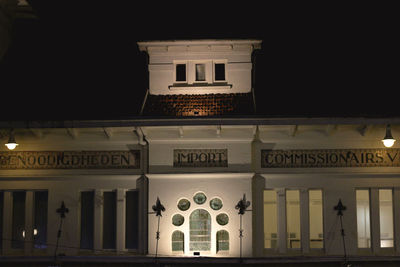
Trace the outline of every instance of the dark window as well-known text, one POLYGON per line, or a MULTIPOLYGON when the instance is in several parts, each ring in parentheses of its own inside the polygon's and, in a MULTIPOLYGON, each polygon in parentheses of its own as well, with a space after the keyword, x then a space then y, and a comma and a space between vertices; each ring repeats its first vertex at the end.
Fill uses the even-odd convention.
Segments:
POLYGON ((48 202, 48 191, 35 191, 34 194, 34 200, 35 204, 34 211, 34 248, 41 249, 47 248, 47 224, 48 202))
POLYGON ((215 81, 225 81, 225 64, 223 63, 217 63, 213 66, 215 66, 215 81))
POLYGON ((80 244, 80 248, 85 249, 93 249, 94 247, 93 243, 94 237, 94 191, 86 191, 81 193, 81 227, 80 244))
POLYGON ((24 191, 15 191, 17 192, 13 192, 13 196, 12 219, 12 242, 11 247, 14 249, 23 249, 24 247, 25 229, 25 206, 26 192, 24 191))
POLYGON ((126 194, 126 235, 125 239, 127 244, 125 244, 127 249, 138 249, 139 219, 139 191, 127 191, 126 194))
POLYGON ((186 81, 186 64, 177 64, 176 67, 176 81, 186 81))
POLYGON ((4 216, 3 213, 4 197, 4 192, 0 191, 0 250, 2 249, 3 229, 2 231, 3 227, 3 220, 4 216))
POLYGON ((115 191, 111 192, 104 192, 103 211, 103 249, 115 249, 116 247, 116 196, 117 196, 115 191))

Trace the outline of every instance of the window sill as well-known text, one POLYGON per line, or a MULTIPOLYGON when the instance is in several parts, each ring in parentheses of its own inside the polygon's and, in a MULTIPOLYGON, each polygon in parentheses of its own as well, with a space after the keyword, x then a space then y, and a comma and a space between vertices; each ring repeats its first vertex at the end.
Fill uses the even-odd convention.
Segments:
POLYGON ((215 90, 223 90, 230 89, 232 88, 232 84, 220 83, 209 84, 205 83, 197 83, 195 84, 176 84, 169 86, 168 85, 169 90, 174 90, 201 89, 199 90, 203 89, 210 90, 208 89, 215 90))

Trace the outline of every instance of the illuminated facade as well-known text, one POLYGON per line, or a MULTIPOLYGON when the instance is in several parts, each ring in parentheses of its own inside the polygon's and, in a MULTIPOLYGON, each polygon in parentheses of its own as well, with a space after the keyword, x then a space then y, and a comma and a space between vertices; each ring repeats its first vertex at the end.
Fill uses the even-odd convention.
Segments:
POLYGON ((396 260, 400 252, 400 203, 399 148, 384 148, 381 141, 390 122, 394 138, 400 133, 397 119, 321 118, 263 118, 252 116, 254 96, 252 89, 252 53, 262 45, 259 40, 199 40, 195 41, 141 42, 139 48, 149 54, 150 85, 140 117, 132 120, 51 122, 1 122, 1 137, 6 143, 11 127, 19 146, 12 152, 4 146, 0 148, 0 216, 1 252, 3 256, 53 256, 58 241, 57 253, 73 256, 79 255, 90 261, 99 256, 116 255, 135 258, 154 256, 180 258, 192 256, 209 256, 216 259, 241 257, 261 262, 290 260, 296 262, 343 261, 345 253, 349 261, 369 261, 380 255, 381 261, 396 260), (344 252, 340 220, 336 207, 340 199, 345 207, 342 218, 346 248, 344 252), (251 203, 244 215, 239 215, 236 206, 244 195, 251 203), (63 201, 68 210, 63 221, 61 236, 57 239, 61 218, 59 209, 63 201), (165 209, 159 218, 152 211, 158 197, 165 209), (158 219, 160 233, 157 247, 158 219), (239 228, 244 236, 240 242, 239 228), (161 117, 163 111, 169 116, 161 117))

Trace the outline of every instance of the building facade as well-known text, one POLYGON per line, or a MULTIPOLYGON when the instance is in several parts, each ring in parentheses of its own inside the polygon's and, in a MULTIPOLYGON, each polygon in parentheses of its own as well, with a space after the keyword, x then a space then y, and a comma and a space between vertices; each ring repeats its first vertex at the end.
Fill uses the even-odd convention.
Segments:
POLYGON ((400 207, 399 151, 397 147, 385 148, 381 142, 389 123, 394 137, 400 133, 397 119, 340 118, 269 118, 252 116, 254 111, 254 95, 252 91, 252 53, 262 45, 259 40, 201 40, 197 41, 139 42, 139 48, 149 54, 149 88, 140 117, 131 120, 40 122, 1 122, 1 138, 5 142, 12 133, 19 144, 12 152, 3 145, 0 149, 0 212, 1 256, 8 259, 13 256, 84 256, 91 259, 101 256, 150 256, 182 258, 201 256, 216 258, 242 258, 264 261, 277 258, 277 262, 296 261, 340 261, 345 257, 350 261, 396 260, 400 252, 400 207), (153 210, 158 199, 165 209, 158 217, 153 210), (241 215, 239 203, 242 199, 247 205, 241 215), (346 207, 340 214, 339 201, 346 207))

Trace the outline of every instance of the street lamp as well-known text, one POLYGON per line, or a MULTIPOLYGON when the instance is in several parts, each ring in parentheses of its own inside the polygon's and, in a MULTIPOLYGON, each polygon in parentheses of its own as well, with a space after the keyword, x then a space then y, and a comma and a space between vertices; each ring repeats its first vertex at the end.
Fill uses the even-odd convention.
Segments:
POLYGON ((11 129, 8 141, 5 145, 9 150, 14 150, 18 144, 17 144, 13 133, 13 129, 12 131, 11 129))
POLYGON ((382 141, 385 147, 389 147, 388 148, 393 146, 394 142, 396 141, 393 137, 391 131, 391 127, 389 123, 386 128, 386 133, 384 139, 382 141))

